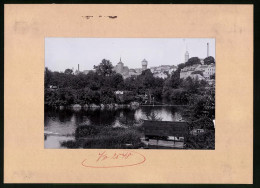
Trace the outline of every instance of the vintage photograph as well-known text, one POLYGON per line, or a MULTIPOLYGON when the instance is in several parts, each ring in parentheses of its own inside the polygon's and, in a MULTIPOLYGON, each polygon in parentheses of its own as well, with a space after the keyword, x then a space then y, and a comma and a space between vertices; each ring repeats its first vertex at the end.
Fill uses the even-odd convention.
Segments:
POLYGON ((158 149, 184 149, 215 150, 215 74, 216 70, 215 51, 215 38, 54 38, 45 38, 44 100, 44 149, 158 149))

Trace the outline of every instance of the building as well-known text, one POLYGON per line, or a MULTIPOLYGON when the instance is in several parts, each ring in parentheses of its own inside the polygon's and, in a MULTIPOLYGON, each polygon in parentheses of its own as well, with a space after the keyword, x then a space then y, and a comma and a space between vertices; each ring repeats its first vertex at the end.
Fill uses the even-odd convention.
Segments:
POLYGON ((113 69, 116 73, 120 74, 124 77, 122 78, 127 78, 133 76, 137 76, 142 74, 142 71, 146 70, 147 68, 148 63, 147 60, 144 59, 141 63, 142 64, 142 68, 129 69, 126 65, 125 67, 124 64, 121 60, 121 57, 119 62, 113 69))
POLYGON ((75 70, 75 75, 78 75, 80 72, 79 68, 79 64, 78 63, 78 68, 79 69, 75 70))
MULTIPOLYGON (((191 66, 185 67, 181 70, 180 74, 180 78, 184 79, 188 77, 194 78, 198 78, 198 79, 202 80, 203 78, 208 80, 212 77, 211 76, 215 74, 215 64, 207 65, 204 64, 204 59, 202 58, 200 58, 200 63, 202 64, 198 64, 191 66), (198 74, 194 74, 194 72, 198 72, 198 71, 202 72, 202 75, 198 74)), ((185 56, 185 62, 187 62, 189 57, 189 55, 188 51, 186 51, 185 56)), ((207 43, 207 58, 209 55, 209 43, 207 43)))
POLYGON ((207 79, 210 79, 211 76, 215 74, 215 64, 212 64, 208 65, 199 65, 196 69, 196 71, 201 71, 203 72, 203 76, 207 79))
POLYGON ((177 70, 177 66, 173 65, 172 64, 170 71, 169 69, 169 74, 171 74, 177 70))
POLYGON ((114 92, 116 95, 123 95, 124 93, 124 91, 122 91, 118 90, 114 92))
POLYGON ((202 58, 200 58, 200 62, 203 66, 204 64, 204 59, 202 58))
POLYGON ((142 72, 142 68, 136 68, 134 69, 135 71, 139 76, 142 72))
POLYGON ((116 66, 114 68, 115 72, 119 73, 119 74, 123 73, 124 64, 123 63, 121 60, 121 57, 120 60, 116 66))
POLYGON ((96 72, 96 69, 91 69, 93 70, 85 70, 81 72, 84 74, 89 74, 90 72, 94 72, 92 73, 96 72))
POLYGON ((121 57, 120 60, 118 63, 113 69, 115 72, 120 74, 124 77, 122 78, 126 78, 129 77, 129 69, 126 65, 125 67, 124 64, 121 60, 121 57))
POLYGON ((205 77, 200 74, 194 73, 196 74, 192 74, 195 72, 191 73, 190 77, 193 79, 204 80, 205 80, 205 77))
POLYGON ((173 74, 171 73, 177 70, 177 67, 174 65, 161 65, 157 67, 151 67, 150 69, 154 76, 155 77, 163 78, 167 78, 169 76, 167 75, 173 74))
POLYGON ((185 68, 181 69, 180 76, 181 79, 184 79, 190 76, 193 72, 197 70, 197 68, 199 65, 200 64, 196 64, 192 66, 183 67, 185 68))
POLYGON ((159 78, 163 78, 164 79, 168 77, 168 75, 167 74, 163 72, 158 72, 160 73, 154 73, 153 76, 159 78))
POLYGON ((207 66, 204 70, 203 74, 206 79, 210 79, 211 76, 215 74, 215 64, 210 64, 212 65, 207 65, 207 66))
MULTIPOLYGON (((209 80, 211 76, 215 74, 215 64, 207 65, 202 65, 196 64, 196 65, 185 67, 182 69, 181 70, 180 74, 180 78, 184 79, 190 76, 191 78, 195 78, 194 73, 195 72, 202 72, 203 75, 202 75, 205 79, 209 80)), ((201 75, 197 77, 200 79, 202 79, 201 75)))
POLYGON ((146 59, 145 58, 142 62, 142 69, 143 71, 147 69, 147 67, 148 63, 146 59))
POLYGON ((189 59, 189 54, 187 50, 185 53, 185 64, 189 59))
POLYGON ((141 72, 139 70, 138 72, 134 69, 129 69, 129 74, 130 78, 132 76, 137 76, 141 74, 141 72))
POLYGON ((157 67, 150 67, 150 70, 153 74, 154 72, 155 71, 157 67))
POLYGON ((184 145, 189 133, 189 126, 187 122, 183 121, 178 121, 174 122, 170 121, 158 121, 144 120, 144 126, 143 124, 144 129, 145 141, 143 141, 149 148, 152 146, 156 146, 170 148, 184 148, 185 145, 184 145))

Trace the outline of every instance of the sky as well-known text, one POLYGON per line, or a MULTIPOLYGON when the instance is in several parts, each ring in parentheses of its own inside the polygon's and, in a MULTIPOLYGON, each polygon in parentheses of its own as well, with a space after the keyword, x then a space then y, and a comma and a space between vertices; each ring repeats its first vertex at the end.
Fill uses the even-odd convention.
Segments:
POLYGON ((145 58, 148 62, 148 68, 150 67, 162 65, 177 65, 184 62, 184 55, 187 49, 190 58, 193 57, 205 58, 207 55, 207 43, 209 43, 209 55, 215 57, 215 38, 45 38, 45 67, 47 67, 53 71, 63 71, 68 68, 76 70, 79 64, 80 71, 93 69, 93 65, 98 65, 104 59, 110 60, 114 66, 120 61, 120 56, 124 65, 130 68, 141 68, 141 61, 145 58))

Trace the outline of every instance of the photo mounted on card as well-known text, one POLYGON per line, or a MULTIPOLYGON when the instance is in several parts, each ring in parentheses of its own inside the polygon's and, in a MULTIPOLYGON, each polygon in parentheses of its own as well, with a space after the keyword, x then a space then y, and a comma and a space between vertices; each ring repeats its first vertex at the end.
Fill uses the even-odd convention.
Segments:
POLYGON ((45 148, 112 149, 215 149, 215 128, 213 122, 215 118, 215 39, 208 39, 200 38, 196 39, 166 38, 45 38, 45 54, 44 91, 45 117, 44 128, 45 148), (208 55, 211 50, 212 56, 208 55))
POLYGON ((241 183, 248 184, 252 183, 253 139, 253 14, 253 7, 249 5, 67 5, 49 5, 5 5, 5 99, 4 182, 9 183, 241 183))

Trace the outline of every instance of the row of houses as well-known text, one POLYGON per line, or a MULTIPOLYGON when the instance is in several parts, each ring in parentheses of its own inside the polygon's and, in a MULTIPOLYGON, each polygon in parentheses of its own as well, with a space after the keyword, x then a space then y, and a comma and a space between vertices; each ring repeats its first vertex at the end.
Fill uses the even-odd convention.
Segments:
POLYGON ((168 77, 170 75, 175 71, 177 70, 177 66, 173 65, 162 65, 155 67, 151 67, 150 69, 153 74, 154 77, 162 78, 164 79, 168 77))
POLYGON ((206 65, 196 64, 195 65, 184 67, 185 68, 181 69, 180 76, 181 79, 184 79, 188 77, 194 78, 198 78, 200 80, 205 79, 209 80, 211 76, 215 74, 215 64, 206 65))

